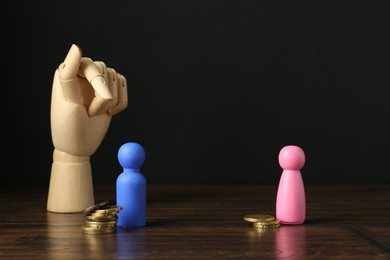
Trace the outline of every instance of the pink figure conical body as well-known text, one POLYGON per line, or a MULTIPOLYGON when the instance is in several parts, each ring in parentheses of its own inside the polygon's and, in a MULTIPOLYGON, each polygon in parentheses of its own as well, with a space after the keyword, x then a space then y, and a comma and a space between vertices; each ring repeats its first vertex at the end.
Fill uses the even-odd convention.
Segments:
POLYGON ((305 165, 305 156, 304 151, 299 147, 294 145, 290 145, 282 148, 279 154, 279 164, 283 169, 278 188, 276 202, 276 218, 283 224, 301 224, 305 221, 306 215, 306 201, 304 185, 300 169, 305 165))

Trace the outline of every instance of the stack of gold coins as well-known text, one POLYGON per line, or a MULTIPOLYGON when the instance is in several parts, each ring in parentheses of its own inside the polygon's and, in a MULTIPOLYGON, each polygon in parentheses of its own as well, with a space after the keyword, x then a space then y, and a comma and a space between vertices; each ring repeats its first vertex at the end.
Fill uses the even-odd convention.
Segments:
POLYGON ((122 207, 115 205, 109 204, 109 201, 104 201, 87 208, 83 212, 85 215, 85 222, 82 228, 85 234, 110 234, 116 232, 116 228, 118 216, 117 215, 122 208, 122 207))
POLYGON ((249 214, 251 215, 246 215, 244 218, 245 221, 252 223, 252 226, 257 228, 266 229, 276 228, 280 227, 280 221, 273 216, 272 215, 264 214, 249 214))

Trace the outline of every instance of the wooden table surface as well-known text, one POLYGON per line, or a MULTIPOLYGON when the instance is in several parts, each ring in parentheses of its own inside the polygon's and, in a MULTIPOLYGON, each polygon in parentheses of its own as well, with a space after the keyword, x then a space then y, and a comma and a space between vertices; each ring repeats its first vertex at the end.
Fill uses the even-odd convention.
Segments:
MULTIPOLYGON (((2 187, 0 193, 0 259, 194 259, 366 259, 390 259, 390 185, 306 185, 307 217, 303 225, 283 225, 276 229, 258 230, 242 219, 245 215, 254 213, 275 214, 275 198, 277 185, 149 185, 147 193, 147 223, 145 227, 126 229, 117 228, 117 233, 102 235, 87 235, 82 232, 81 226, 85 220, 84 214, 63 214, 46 212, 47 187, 2 187)), ((95 201, 111 200, 115 201, 115 186, 95 186, 95 201)))

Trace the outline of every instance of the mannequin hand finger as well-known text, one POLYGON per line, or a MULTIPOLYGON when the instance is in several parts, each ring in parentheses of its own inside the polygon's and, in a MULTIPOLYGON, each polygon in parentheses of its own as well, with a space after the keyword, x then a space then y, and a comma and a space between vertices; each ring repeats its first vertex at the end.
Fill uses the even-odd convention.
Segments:
POLYGON ((81 49, 77 46, 73 44, 70 49, 63 63, 61 63, 58 69, 58 75, 59 81, 61 86, 64 99, 69 102, 79 104, 82 102, 81 95, 79 87, 79 82, 77 81, 77 77, 81 61, 82 55, 81 49))
POLYGON ((108 110, 112 107, 116 105, 118 101, 118 81, 117 74, 115 70, 111 68, 107 68, 108 81, 110 90, 113 96, 113 100, 109 102, 109 103, 106 110, 108 110))
POLYGON ((118 90, 118 101, 115 106, 111 107, 108 112, 111 115, 115 115, 124 110, 128 105, 128 97, 127 82, 126 78, 122 75, 118 73, 117 72, 118 90))
POLYGON ((110 102, 110 100, 105 99, 98 95, 96 95, 92 101, 88 109, 88 112, 89 116, 97 116, 102 114, 106 112, 105 108, 106 109, 108 102, 110 102))
POLYGON ((100 109, 101 112, 106 112, 112 107, 117 104, 118 100, 118 82, 116 73, 114 69, 110 68, 106 68, 107 81, 106 81, 111 93, 112 93, 113 97, 114 98, 105 105, 105 106, 100 109))
POLYGON ((106 83, 106 81, 102 73, 98 67, 90 58, 85 58, 85 57, 81 59, 81 61, 79 73, 80 76, 84 76, 90 83, 94 89, 96 93, 96 96, 100 96, 101 99, 107 101, 107 102, 113 99, 113 97, 106 83))
POLYGON ((59 77, 61 81, 66 81, 71 80, 76 78, 78 74, 82 56, 82 54, 81 50, 77 45, 73 44, 70 49, 63 63, 60 64, 59 69, 59 77))
POLYGON ((104 79, 106 83, 107 86, 108 84, 108 79, 107 68, 106 64, 102 61, 94 61, 94 63, 98 68, 104 79))
MULTIPOLYGON (((115 100, 115 96, 113 92, 112 82, 113 80, 111 75, 110 77, 111 72, 110 74, 111 69, 107 68, 106 64, 102 61, 94 61, 95 64, 99 69, 110 91, 110 92, 113 96, 113 100, 109 101, 96 112, 98 114, 102 114, 108 110, 112 105, 112 104, 115 100)), ((96 96, 96 92, 95 90, 95 94, 96 96)))

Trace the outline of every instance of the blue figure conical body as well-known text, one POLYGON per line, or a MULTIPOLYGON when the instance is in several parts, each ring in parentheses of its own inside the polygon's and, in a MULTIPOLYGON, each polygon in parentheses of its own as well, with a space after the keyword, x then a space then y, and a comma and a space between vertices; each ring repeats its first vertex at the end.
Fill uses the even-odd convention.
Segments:
POLYGON ((145 150, 140 144, 133 142, 124 143, 119 149, 118 154, 118 159, 120 164, 123 168, 123 172, 117 177, 116 184, 116 204, 122 207, 122 209, 118 214, 118 218, 117 225, 120 227, 140 227, 146 225, 146 179, 140 171, 140 169, 144 162, 145 158, 145 150))

